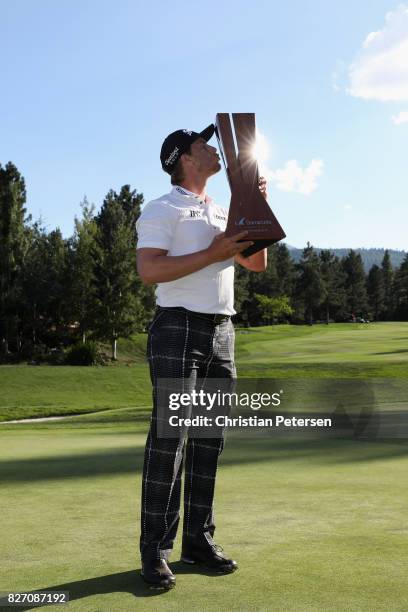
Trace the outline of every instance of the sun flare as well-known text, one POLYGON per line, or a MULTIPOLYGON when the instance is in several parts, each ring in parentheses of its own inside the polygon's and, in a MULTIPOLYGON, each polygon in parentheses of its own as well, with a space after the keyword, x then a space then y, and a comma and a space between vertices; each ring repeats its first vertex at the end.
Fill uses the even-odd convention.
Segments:
POLYGON ((260 132, 256 129, 256 140, 251 152, 254 158, 258 161, 258 165, 261 167, 265 166, 268 159, 270 155, 270 149, 266 137, 260 132))

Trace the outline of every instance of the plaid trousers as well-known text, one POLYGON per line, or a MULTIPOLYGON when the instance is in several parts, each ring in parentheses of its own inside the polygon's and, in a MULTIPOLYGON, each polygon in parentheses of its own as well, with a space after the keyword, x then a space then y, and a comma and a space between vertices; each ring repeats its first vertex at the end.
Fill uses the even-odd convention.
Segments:
POLYGON ((224 447, 224 436, 215 438, 159 438, 157 434, 157 384, 160 379, 181 378, 188 383, 189 390, 193 389, 196 379, 214 378, 235 380, 236 374, 234 359, 234 327, 230 318, 218 323, 182 308, 169 310, 159 308, 149 328, 147 352, 153 389, 153 411, 145 449, 142 488, 140 549, 142 556, 164 556, 172 548, 179 524, 182 470, 185 462, 183 539, 190 539, 208 531, 212 537, 215 530, 213 500, 218 458, 224 447))

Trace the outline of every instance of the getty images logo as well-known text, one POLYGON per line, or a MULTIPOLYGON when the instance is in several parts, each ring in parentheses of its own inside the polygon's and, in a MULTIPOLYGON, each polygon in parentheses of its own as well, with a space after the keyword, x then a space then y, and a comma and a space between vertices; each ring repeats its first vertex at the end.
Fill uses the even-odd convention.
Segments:
POLYGON ((255 225, 260 225, 271 224, 271 220, 249 220, 244 217, 242 217, 239 221, 234 224, 240 226, 255 225))

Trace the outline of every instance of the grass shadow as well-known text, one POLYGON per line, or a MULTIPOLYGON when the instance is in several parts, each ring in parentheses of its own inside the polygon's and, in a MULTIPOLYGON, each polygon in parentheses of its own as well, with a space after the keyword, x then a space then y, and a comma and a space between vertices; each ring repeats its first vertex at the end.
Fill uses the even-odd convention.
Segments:
MULTIPOLYGON (((32 594, 48 591, 60 592, 69 591, 69 602, 96 595, 101 595, 120 592, 129 593, 137 597, 149 597, 161 595, 166 593, 166 591, 150 589, 140 576, 140 569, 123 572, 71 582, 63 583, 25 592, 32 594)), ((47 607, 45 603, 44 605, 34 605, 19 606, 18 610, 29 610, 47 607)))
POLYGON ((399 349, 399 350, 380 352, 372 353, 375 355, 386 355, 399 354, 408 353, 408 349, 399 349))
MULTIPOLYGON (((322 440, 320 439, 278 438, 271 436, 256 436, 241 438, 237 436, 227 436, 226 447, 220 459, 221 467, 266 462, 270 464, 286 461, 308 460, 317 463, 330 463, 337 464, 353 462, 373 461, 380 459, 390 459, 408 454, 408 441, 405 439, 380 442, 334 438, 322 440)), ((118 474, 141 474, 144 454, 144 447, 126 448, 118 448, 91 453, 24 459, 13 459, 0 462, 0 479, 3 483, 12 482, 29 482, 75 478, 85 478, 118 474)))
MULTIPOLYGON (((129 593, 137 597, 147 598, 161 595, 165 595, 169 592, 165 590, 158 590, 150 587, 143 580, 140 575, 140 567, 135 570, 113 574, 50 586, 25 592, 32 594, 48 591, 60 592, 69 591, 69 602, 96 595, 101 595, 113 593, 129 593)), ((197 565, 189 565, 179 561, 175 561, 174 563, 170 562, 171 569, 176 575, 199 574, 214 578, 225 577, 225 574, 218 574, 197 565)), ((28 606, 19 606, 19 610, 28 610, 37 609, 45 606, 38 605, 34 606, 26 605, 28 606)))

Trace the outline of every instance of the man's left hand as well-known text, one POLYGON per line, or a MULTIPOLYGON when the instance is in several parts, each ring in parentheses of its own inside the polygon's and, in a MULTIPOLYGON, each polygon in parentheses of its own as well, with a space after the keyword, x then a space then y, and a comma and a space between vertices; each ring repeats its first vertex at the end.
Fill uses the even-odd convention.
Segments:
POLYGON ((264 198, 267 199, 267 182, 265 178, 263 177, 259 177, 258 185, 261 193, 264 198))

